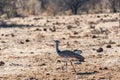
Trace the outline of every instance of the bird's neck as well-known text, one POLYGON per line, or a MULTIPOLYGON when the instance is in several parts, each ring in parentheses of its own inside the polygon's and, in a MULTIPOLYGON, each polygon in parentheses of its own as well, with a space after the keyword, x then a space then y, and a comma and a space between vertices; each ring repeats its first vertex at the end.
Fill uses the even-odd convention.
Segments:
POLYGON ((56 52, 59 53, 60 52, 59 47, 59 43, 56 43, 56 52))

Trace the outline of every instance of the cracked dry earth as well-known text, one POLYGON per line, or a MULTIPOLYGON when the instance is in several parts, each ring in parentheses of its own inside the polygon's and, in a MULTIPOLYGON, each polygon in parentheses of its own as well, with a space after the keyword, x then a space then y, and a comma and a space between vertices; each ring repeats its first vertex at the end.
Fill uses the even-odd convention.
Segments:
MULTIPOLYGON (((90 15, 70 16, 59 16, 53 17, 37 16, 33 16, 22 18, 14 18, 5 20, 1 20, 0 37, 0 80, 120 80, 120 33, 119 20, 120 18, 119 13, 115 13, 117 14, 94 14, 90 15), (60 49, 62 50, 66 49, 71 50, 76 50, 74 49, 82 50, 82 54, 85 58, 85 62, 81 64, 74 64, 75 69, 76 69, 77 73, 75 73, 69 62, 68 65, 68 71, 62 70, 62 68, 64 64, 65 63, 60 60, 64 60, 56 54, 53 40, 57 39, 61 41, 60 45, 60 49), (2 26, 2 22, 6 23, 3 28, 2 26)), ((70 60, 74 63, 76 61, 72 59, 70 60)))

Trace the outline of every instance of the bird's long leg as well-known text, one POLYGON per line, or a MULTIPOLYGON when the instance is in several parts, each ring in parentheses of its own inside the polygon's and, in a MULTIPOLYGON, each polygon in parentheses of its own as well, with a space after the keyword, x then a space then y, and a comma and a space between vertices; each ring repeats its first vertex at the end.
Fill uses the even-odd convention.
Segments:
POLYGON ((64 70, 64 68, 67 72, 67 67, 68 65, 67 60, 66 58, 64 62, 63 60, 64 64, 64 67, 63 65, 62 70, 64 70))
POLYGON ((67 70, 67 65, 68 67, 67 60, 65 66, 66 64, 66 72, 67 70))
POLYGON ((67 64, 67 59, 65 57, 65 66, 67 72, 68 62, 67 64))
POLYGON ((76 74, 76 71, 71 61, 70 62, 76 74))

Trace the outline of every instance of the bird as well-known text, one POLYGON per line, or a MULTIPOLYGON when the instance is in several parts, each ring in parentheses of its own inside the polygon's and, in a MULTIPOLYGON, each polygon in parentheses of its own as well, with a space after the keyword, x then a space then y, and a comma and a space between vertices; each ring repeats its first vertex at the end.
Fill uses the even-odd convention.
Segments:
POLYGON ((73 51, 67 50, 62 50, 62 52, 59 48, 59 45, 60 41, 58 40, 54 40, 56 48, 56 53, 61 57, 65 59, 66 65, 66 70, 67 68, 67 61, 70 61, 71 64, 76 74, 76 71, 71 61, 68 59, 70 58, 74 58, 78 60, 80 61, 78 62, 84 62, 85 58, 81 55, 80 51, 75 51, 77 50, 73 51))

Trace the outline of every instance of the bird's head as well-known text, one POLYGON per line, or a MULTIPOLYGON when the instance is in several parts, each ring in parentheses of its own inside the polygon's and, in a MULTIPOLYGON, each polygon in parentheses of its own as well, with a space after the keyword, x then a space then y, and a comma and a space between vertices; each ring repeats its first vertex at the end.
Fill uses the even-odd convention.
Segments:
POLYGON ((55 43, 60 43, 60 41, 58 40, 54 40, 55 43))

